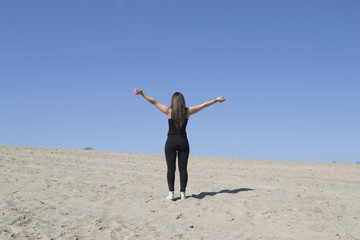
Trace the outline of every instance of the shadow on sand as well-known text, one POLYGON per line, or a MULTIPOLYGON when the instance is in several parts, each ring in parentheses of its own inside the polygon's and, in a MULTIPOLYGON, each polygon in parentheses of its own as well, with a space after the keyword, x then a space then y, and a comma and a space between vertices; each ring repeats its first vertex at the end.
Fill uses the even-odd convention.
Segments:
POLYGON ((188 197, 191 198, 202 199, 207 196, 214 196, 218 194, 228 193, 229 194, 234 194, 245 191, 251 191, 255 189, 246 188, 242 188, 238 189, 228 190, 229 189, 222 190, 218 192, 200 192, 202 193, 198 194, 199 195, 193 194, 190 196, 188 197))

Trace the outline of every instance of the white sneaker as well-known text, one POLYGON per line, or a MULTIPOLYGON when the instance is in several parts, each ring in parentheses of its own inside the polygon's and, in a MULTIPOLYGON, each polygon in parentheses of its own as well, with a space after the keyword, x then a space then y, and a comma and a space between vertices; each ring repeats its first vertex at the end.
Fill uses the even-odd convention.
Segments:
POLYGON ((172 200, 174 199, 174 191, 170 191, 168 197, 165 199, 172 200))
POLYGON ((186 198, 185 192, 180 192, 181 200, 185 200, 186 198))

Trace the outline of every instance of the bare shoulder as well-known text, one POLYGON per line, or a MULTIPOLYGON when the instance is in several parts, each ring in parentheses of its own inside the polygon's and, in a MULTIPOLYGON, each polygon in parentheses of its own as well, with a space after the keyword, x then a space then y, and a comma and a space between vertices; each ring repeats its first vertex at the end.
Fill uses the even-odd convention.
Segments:
POLYGON ((169 107, 167 115, 169 120, 170 118, 171 120, 171 115, 172 111, 170 107, 169 107))
POLYGON ((169 109, 169 107, 158 102, 154 100, 154 104, 162 113, 163 111, 163 113, 168 115, 170 107, 169 109))
POLYGON ((198 106, 193 106, 188 108, 188 114, 189 116, 194 114, 201 110, 202 109, 202 105, 196 105, 198 106))

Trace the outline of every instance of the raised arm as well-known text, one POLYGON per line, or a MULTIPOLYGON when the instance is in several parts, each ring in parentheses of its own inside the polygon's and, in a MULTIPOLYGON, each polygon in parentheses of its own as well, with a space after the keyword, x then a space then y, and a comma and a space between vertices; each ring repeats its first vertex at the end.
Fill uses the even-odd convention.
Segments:
POLYGON ((221 103, 225 101, 226 99, 223 97, 219 97, 215 99, 204 103, 193 107, 189 107, 189 115, 190 115, 194 114, 198 112, 204 108, 208 107, 212 105, 217 102, 221 102, 221 103))
POLYGON ((144 93, 142 90, 135 88, 134 93, 136 95, 140 95, 144 97, 147 101, 154 105, 162 112, 167 115, 169 114, 169 107, 158 102, 153 98, 144 93))

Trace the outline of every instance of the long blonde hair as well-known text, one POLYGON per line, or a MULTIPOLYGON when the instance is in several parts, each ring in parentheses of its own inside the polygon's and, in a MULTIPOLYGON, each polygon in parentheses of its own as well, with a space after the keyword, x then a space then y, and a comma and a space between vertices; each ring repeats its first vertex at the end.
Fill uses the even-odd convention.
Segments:
POLYGON ((171 118, 172 118, 177 129, 180 129, 183 125, 187 116, 187 112, 185 100, 184 96, 179 92, 175 92, 172 97, 170 108, 171 108, 171 118))

